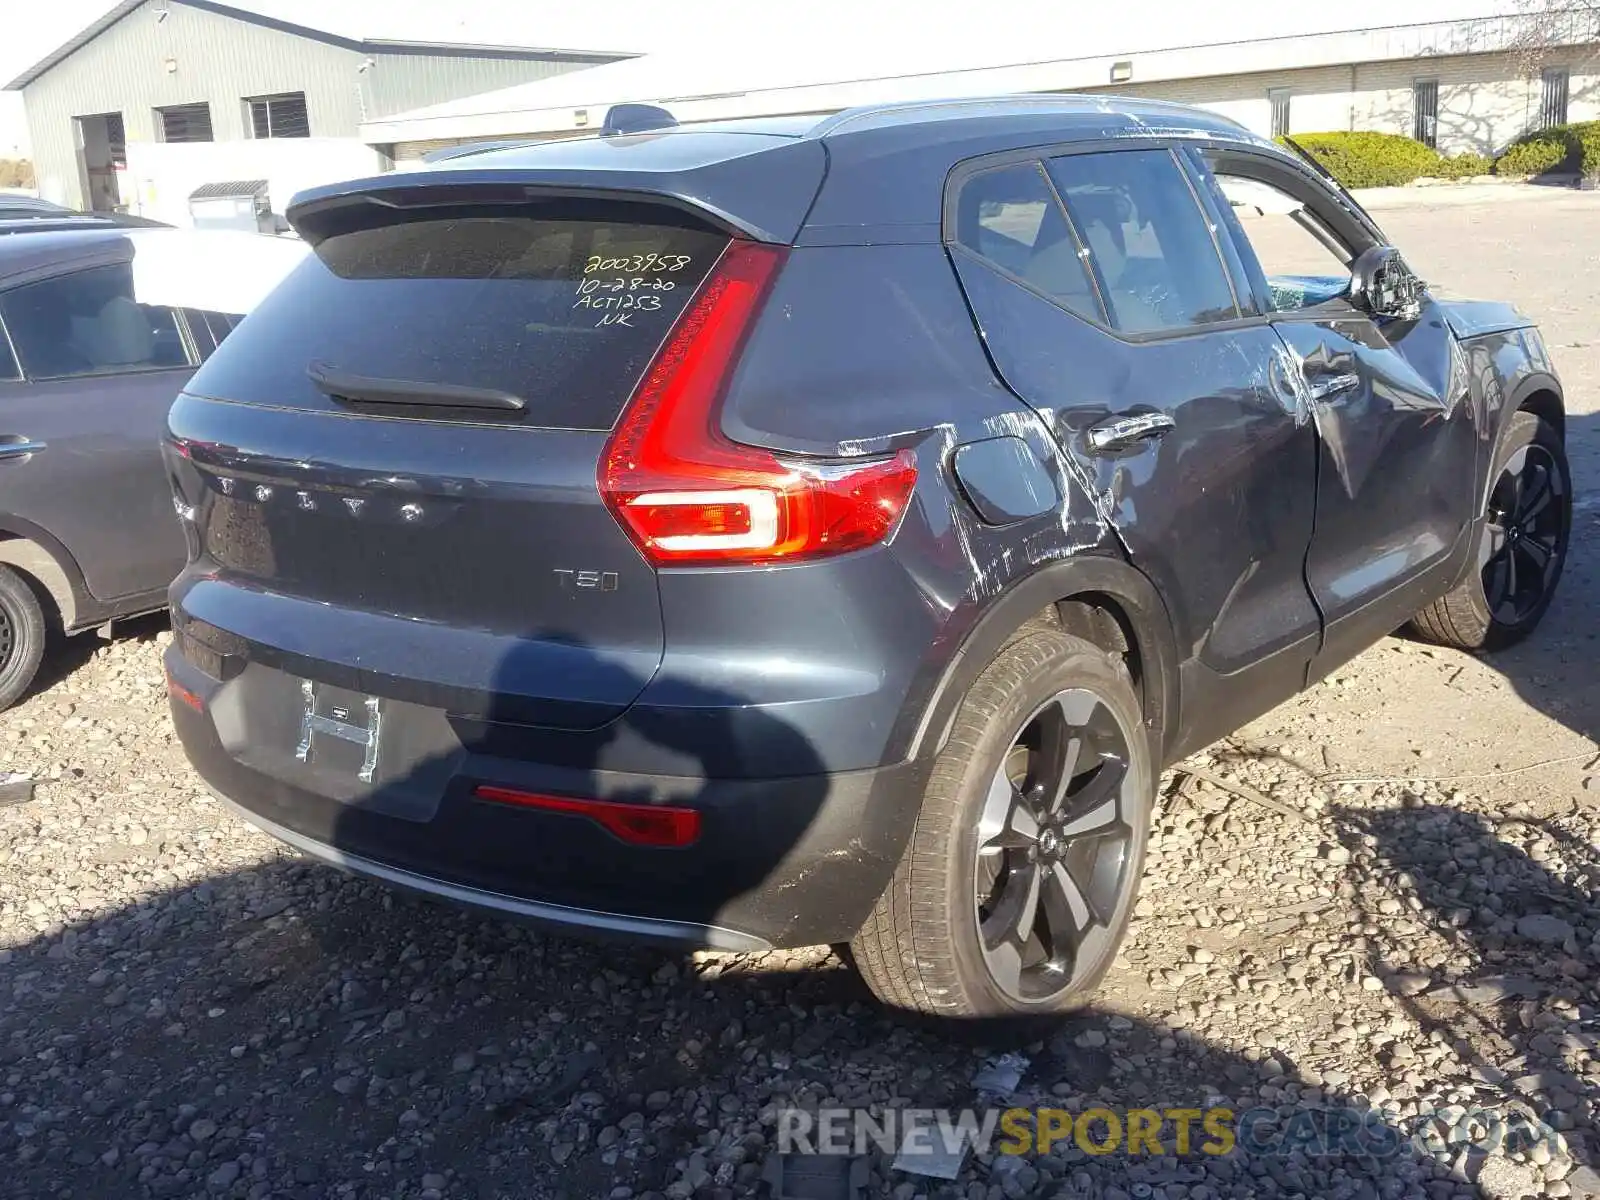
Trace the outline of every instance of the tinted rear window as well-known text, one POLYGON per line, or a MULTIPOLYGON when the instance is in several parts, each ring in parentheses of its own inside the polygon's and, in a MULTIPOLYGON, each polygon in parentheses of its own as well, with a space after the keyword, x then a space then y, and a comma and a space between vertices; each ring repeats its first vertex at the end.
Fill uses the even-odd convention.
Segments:
POLYGON ((331 235, 218 349, 190 389, 200 394, 263 403, 334 407, 307 379, 306 368, 315 361, 358 376, 511 392, 529 402, 525 424, 582 429, 609 429, 673 323, 726 244, 726 236, 673 221, 673 214, 647 209, 648 220, 620 207, 601 220, 511 216, 498 212, 437 215, 331 235))

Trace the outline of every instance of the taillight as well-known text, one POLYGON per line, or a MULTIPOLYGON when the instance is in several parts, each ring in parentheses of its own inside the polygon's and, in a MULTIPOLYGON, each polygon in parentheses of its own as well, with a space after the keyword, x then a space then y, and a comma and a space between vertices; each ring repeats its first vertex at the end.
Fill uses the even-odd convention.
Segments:
POLYGON ((787 250, 769 245, 738 240, 730 244, 647 371, 609 440, 599 468, 599 487, 608 505, 647 558, 657 565, 784 562, 841 553, 876 544, 890 534, 907 504, 916 480, 915 456, 907 449, 890 458, 831 460, 781 459, 769 451, 732 442, 719 432, 718 407, 728 378, 787 250))

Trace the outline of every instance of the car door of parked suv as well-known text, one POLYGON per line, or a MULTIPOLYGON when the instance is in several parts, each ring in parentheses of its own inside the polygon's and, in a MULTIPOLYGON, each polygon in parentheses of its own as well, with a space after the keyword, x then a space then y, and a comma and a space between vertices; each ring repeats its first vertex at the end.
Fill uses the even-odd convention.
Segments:
POLYGON ((1373 317, 1351 302, 1349 287, 1355 257, 1380 241, 1320 180, 1290 163, 1243 151, 1216 149, 1196 153, 1202 179, 1244 264, 1246 283, 1291 352, 1320 436, 1316 529, 1306 564, 1307 579, 1326 622, 1325 640, 1312 669, 1319 676, 1401 624, 1426 601, 1449 587, 1463 566, 1475 503, 1479 435, 1461 356, 1439 307, 1426 295, 1415 317, 1373 317))
POLYGON ((1055 156, 1017 155, 968 163, 953 176, 946 209, 946 241, 995 365, 1009 387, 1044 416, 1078 466, 1087 489, 1139 568, 1155 582, 1168 606, 1185 672, 1184 686, 1204 699, 1187 705, 1178 748, 1202 744, 1302 687, 1321 626, 1302 575, 1315 503, 1316 439, 1301 393, 1290 381, 1288 355, 1248 292, 1236 295, 1228 255, 1176 150, 1143 142, 1138 149, 1104 148, 1055 156))
POLYGON ((0 318, 22 378, 0 385, 0 510, 50 534, 71 553, 91 594, 104 602, 162 591, 182 566, 186 546, 164 479, 159 440, 167 409, 192 370, 190 351, 172 309, 134 301, 131 265, 119 263, 86 268, 0 291, 0 318))

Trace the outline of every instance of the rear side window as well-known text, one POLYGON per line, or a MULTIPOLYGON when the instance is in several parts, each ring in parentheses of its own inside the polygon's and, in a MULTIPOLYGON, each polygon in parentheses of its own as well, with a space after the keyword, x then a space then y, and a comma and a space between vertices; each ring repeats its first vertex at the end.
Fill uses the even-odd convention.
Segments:
POLYGON ((1080 248, 1038 163, 1028 161, 973 175, 962 186, 956 202, 957 242, 973 253, 1033 287, 1084 318, 1102 323, 1105 319, 1084 266, 1080 248))
POLYGON ((11 289, 0 296, 0 312, 21 365, 31 379, 50 379, 182 367, 190 361, 172 309, 135 302, 132 269, 127 263, 97 267, 11 289))
POLYGON ((1135 334, 1179 329, 1236 318, 1239 314, 1212 232, 1182 171, 1169 151, 1163 149, 1070 155, 1052 159, 1048 169, 1086 246, 1116 327, 1135 334))
POLYGON ((335 403, 308 385, 306 370, 312 362, 361 377, 509 392, 528 402, 528 423, 547 427, 610 429, 663 339, 727 243, 725 236, 680 223, 664 210, 617 204, 595 219, 504 215, 504 210, 434 215, 334 234, 252 313, 247 325, 221 342, 192 390, 231 399, 326 408, 335 403))
POLYGON ((14 381, 20 379, 20 372, 9 342, 4 330, 0 328, 0 382, 14 381))

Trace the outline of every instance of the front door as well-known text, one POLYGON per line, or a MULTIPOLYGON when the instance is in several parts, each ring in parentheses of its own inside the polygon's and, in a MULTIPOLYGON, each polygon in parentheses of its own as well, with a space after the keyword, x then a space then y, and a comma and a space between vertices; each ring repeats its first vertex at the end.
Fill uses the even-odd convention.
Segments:
POLYGON ((129 265, 112 263, 0 291, 0 316, 23 378, 0 386, 0 510, 50 534, 71 553, 91 594, 104 602, 159 592, 177 575, 185 558, 184 537, 173 508, 159 449, 166 414, 193 367, 172 310, 134 302, 129 265))
POLYGON ((1292 380, 1288 353, 1249 295, 1236 295, 1222 252, 1177 154, 1168 148, 1092 151, 975 167, 954 185, 951 255, 999 371, 1010 387, 1048 420, 1134 562, 1158 587, 1169 608, 1184 668, 1185 722, 1177 737, 1179 752, 1226 733, 1301 688, 1321 627, 1302 574, 1314 513, 1317 448, 1310 417, 1292 380))
POLYGON ((1316 528, 1306 563, 1306 578, 1327 626, 1312 674, 1324 673, 1399 625, 1459 575, 1468 552, 1479 441, 1460 353, 1438 306, 1426 298, 1416 318, 1372 318, 1348 300, 1350 266, 1357 255, 1377 240, 1375 231, 1363 230, 1321 183, 1284 164, 1228 151, 1204 154, 1227 207, 1226 219, 1249 275, 1273 312, 1273 326, 1297 364, 1296 376, 1319 432, 1316 528))

